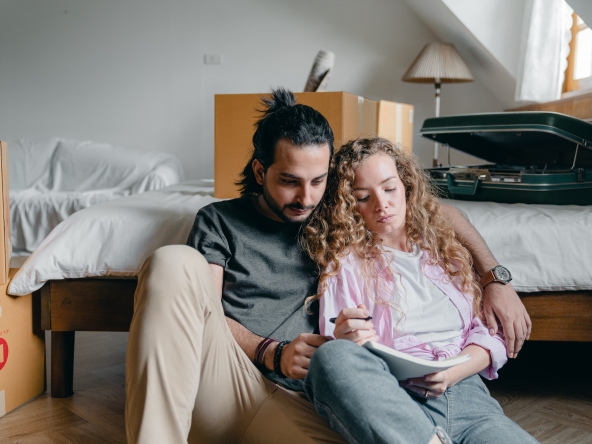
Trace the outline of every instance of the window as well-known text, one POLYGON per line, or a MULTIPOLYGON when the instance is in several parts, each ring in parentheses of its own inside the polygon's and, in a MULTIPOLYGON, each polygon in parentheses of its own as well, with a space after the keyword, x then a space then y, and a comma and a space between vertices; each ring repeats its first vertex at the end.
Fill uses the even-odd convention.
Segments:
POLYGON ((568 58, 568 65, 565 74, 565 78, 562 91, 567 92, 584 89, 592 89, 592 31, 580 17, 575 13, 572 14, 573 22, 571 30, 570 52, 568 58))

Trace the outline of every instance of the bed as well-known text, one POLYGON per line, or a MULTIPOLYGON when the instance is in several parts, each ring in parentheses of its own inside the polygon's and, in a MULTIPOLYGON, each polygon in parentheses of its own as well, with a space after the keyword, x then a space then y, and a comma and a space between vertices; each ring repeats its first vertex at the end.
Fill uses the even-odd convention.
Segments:
MULTIPOLYGON (((198 209, 218 199, 212 198, 213 183, 196 181, 102 203, 76 213, 61 224, 48 236, 10 282, 9 293, 19 295, 33 292, 40 308, 40 321, 42 329, 51 331, 51 396, 66 397, 72 394, 75 331, 127 331, 131 322, 136 276, 144 260, 158 247, 170 244, 184 244, 198 209)), ((461 210, 481 233, 500 262, 512 270, 514 277, 514 286, 520 294, 533 322, 531 340, 548 341, 592 341, 592 267, 588 266, 592 259, 592 239, 587 235, 592 227, 592 207, 480 203, 446 201, 461 210)))
POLYGON ((183 180, 182 166, 176 157, 168 153, 154 152, 89 141, 79 141, 60 138, 44 139, 22 139, 8 142, 11 238, 14 255, 22 256, 30 255, 57 225, 75 212, 99 203, 130 195, 158 189, 178 183, 183 180))

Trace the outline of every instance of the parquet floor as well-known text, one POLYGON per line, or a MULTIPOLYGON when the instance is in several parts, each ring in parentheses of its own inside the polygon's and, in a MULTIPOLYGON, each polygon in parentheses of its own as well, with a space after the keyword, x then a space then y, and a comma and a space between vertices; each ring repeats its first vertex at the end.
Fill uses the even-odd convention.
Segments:
MULTIPOLYGON (((111 444, 126 443, 124 419, 125 385, 125 354, 127 343, 127 333, 76 332, 74 383, 75 394, 71 397, 62 399, 52 398, 47 393, 14 411, 0 419, 0 443, 23 444, 78 443, 82 444, 107 443, 111 444)), ((48 360, 50 356, 49 347, 50 336, 47 335, 48 360)))
MULTIPOLYGON (((76 393, 68 399, 53 399, 46 394, 0 419, 0 443, 21 444, 78 443, 125 443, 124 416, 124 392, 126 333, 77 333, 74 389, 76 393)), ((562 343, 530 343, 525 346, 518 360, 510 362, 500 373, 500 380, 488 383, 491 393, 501 404, 507 414, 541 442, 547 444, 569 444, 592 443, 592 381, 589 360, 592 355, 592 344, 562 343)))
POLYGON ((508 363, 500 372, 500 379, 487 383, 492 395, 500 402, 506 414, 543 443, 564 444, 592 443, 592 373, 591 369, 592 355, 592 343, 572 343, 534 342, 527 343, 517 360, 508 363))

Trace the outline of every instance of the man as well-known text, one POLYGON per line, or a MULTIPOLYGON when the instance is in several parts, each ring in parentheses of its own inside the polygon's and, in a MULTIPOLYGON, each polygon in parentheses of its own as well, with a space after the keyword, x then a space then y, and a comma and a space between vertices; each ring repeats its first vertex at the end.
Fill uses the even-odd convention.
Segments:
MULTIPOLYGON (((140 274, 128 347, 126 415, 128 442, 221 442, 343 442, 343 438, 331 430, 327 421, 318 416, 302 391, 302 379, 307 376, 309 362, 317 348, 332 339, 315 334, 319 315, 305 313, 304 299, 316 291, 317 270, 298 246, 299 227, 310 215, 323 196, 333 147, 333 134, 325 118, 311 107, 296 105, 292 93, 281 89, 273 92, 253 137, 254 154, 244 170, 240 184, 243 197, 210 205, 199 211, 187 246, 170 246, 159 249, 147 260, 140 274)), ((530 320, 514 291, 508 286, 493 284, 487 286, 485 295, 487 320, 493 331, 497 329, 496 313, 504 327, 511 357, 515 356, 529 332, 530 320)), ((473 227, 454 209, 447 207, 446 212, 462 241, 474 255, 477 270, 483 273, 498 265, 473 227)), ((424 422, 435 440, 436 429, 424 422)))

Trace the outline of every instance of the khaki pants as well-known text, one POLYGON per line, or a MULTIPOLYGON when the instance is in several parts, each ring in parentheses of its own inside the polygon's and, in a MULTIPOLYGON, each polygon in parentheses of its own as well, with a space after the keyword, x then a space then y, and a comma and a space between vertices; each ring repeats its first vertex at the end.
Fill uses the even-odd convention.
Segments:
POLYGON ((340 443, 345 442, 341 436, 330 429, 328 422, 317 414, 305 395, 280 388, 262 376, 233 338, 225 319, 219 295, 216 291, 208 263, 197 251, 190 247, 177 245, 160 248, 145 263, 140 273, 135 299, 135 311, 130 330, 126 367, 126 425, 128 442, 169 444, 184 443, 313 443, 321 442, 340 443))

